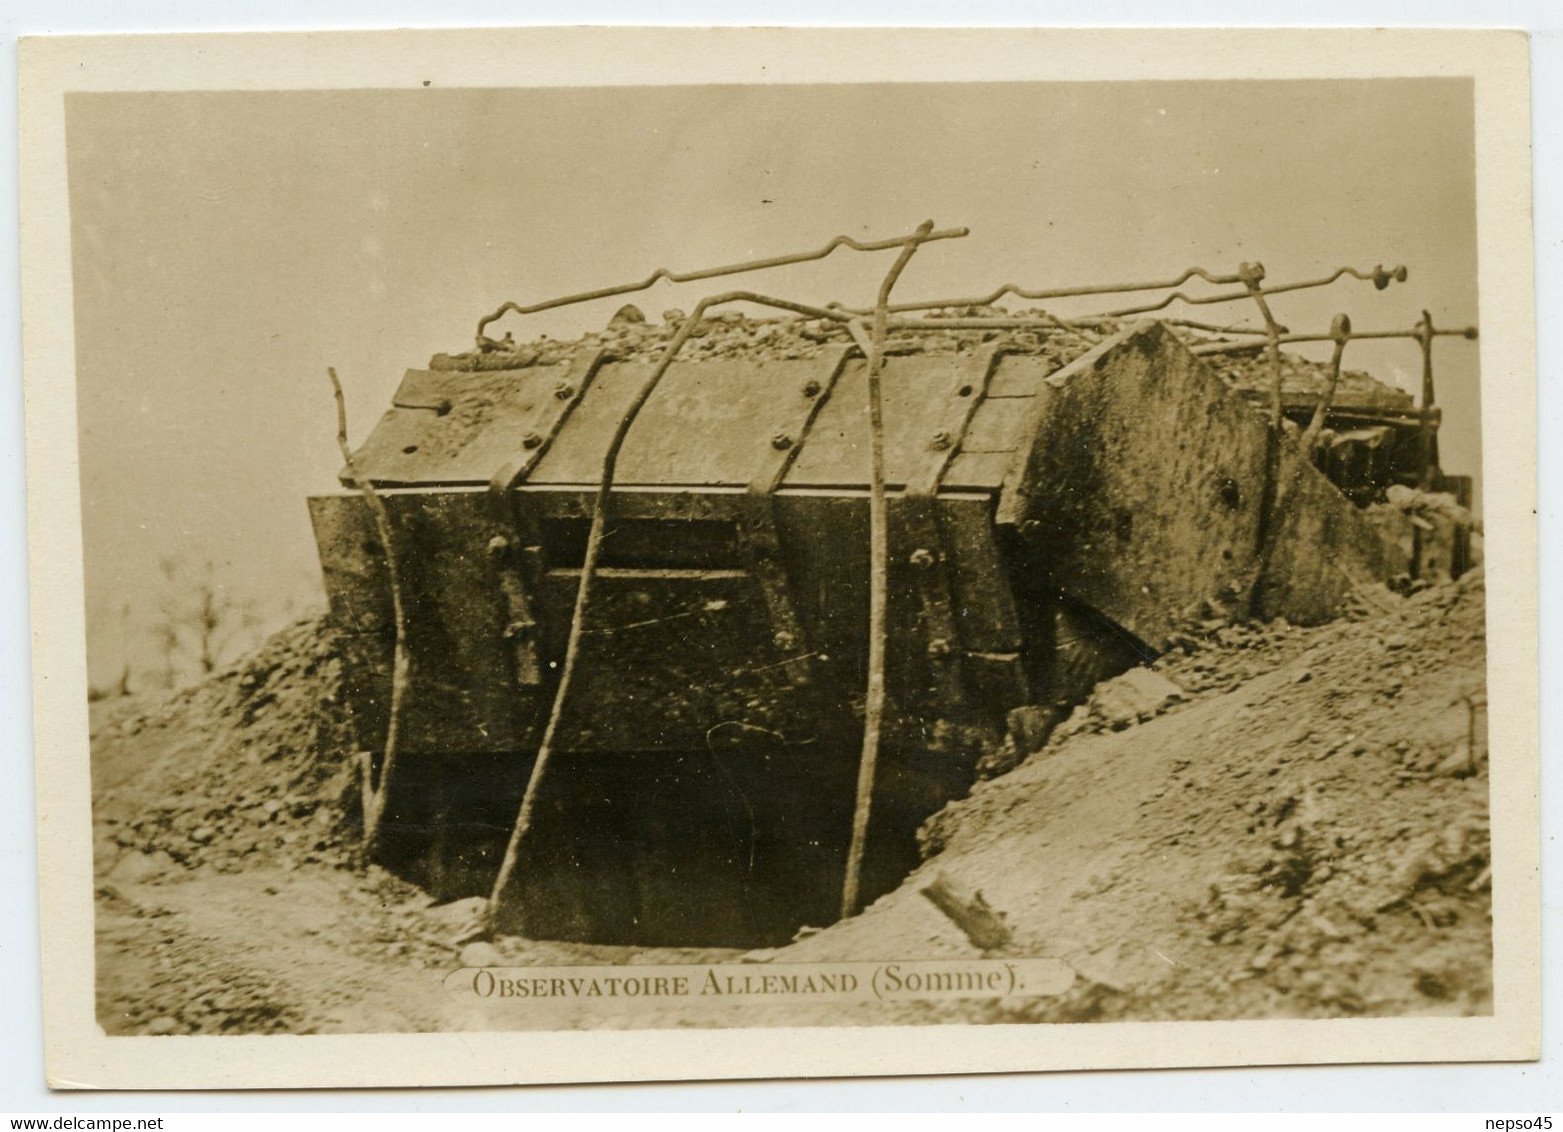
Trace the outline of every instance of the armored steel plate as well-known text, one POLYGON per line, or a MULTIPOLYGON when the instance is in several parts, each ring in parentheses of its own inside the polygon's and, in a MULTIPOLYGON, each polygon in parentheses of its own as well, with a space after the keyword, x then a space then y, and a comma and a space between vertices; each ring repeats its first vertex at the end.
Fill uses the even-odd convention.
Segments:
MULTIPOLYGON (((962 401, 980 395, 980 383, 963 380, 971 371, 972 355, 888 357, 882 375, 885 464, 885 483, 891 488, 901 487, 928 465, 929 459, 958 447, 959 438, 951 433, 951 422, 964 420, 962 401)), ((783 483, 788 487, 861 487, 869 482, 869 443, 865 362, 860 359, 847 363, 830 400, 822 408, 803 447, 783 483)), ((973 486, 999 487, 997 482, 973 486)))
POLYGON ((486 484, 494 474, 526 450, 529 436, 546 437, 552 432, 558 417, 568 410, 572 399, 559 396, 571 373, 569 364, 507 371, 465 373, 408 371, 392 407, 354 457, 362 473, 379 485, 441 485, 486 484))
POLYGON ((1266 461, 1266 422, 1242 398, 1230 396, 1218 378, 1159 324, 1144 324, 1117 334, 1048 379, 1049 393, 1033 402, 1037 414, 1028 427, 1041 439, 1030 446, 1023 477, 1005 494, 997 513, 1000 522, 1026 523, 1035 546, 1046 551, 1060 588, 1159 650, 1187 607, 1226 588, 1243 594, 1251 583, 1259 534, 1266 461))
MULTIPOLYGON (((825 389, 835 364, 832 354, 805 360, 716 360, 673 363, 634 421, 617 463, 613 482, 623 486, 689 485, 694 486, 748 486, 775 451, 773 443, 788 443, 811 398, 811 383, 825 389)), ((600 482, 605 451, 618 424, 636 394, 654 372, 653 364, 636 362, 605 365, 528 480, 536 484, 589 484, 600 482)))
MULTIPOLYGON (((393 526, 412 674, 403 721, 402 750, 410 754, 514 750, 520 747, 530 704, 514 691, 510 658, 502 633, 506 618, 494 560, 486 551, 492 520, 486 492, 387 492, 382 498, 393 526)), ((389 701, 394 625, 384 547, 367 502, 358 494, 312 497, 310 504, 334 617, 358 639, 349 654, 355 709, 370 717, 367 730, 384 732, 384 705, 389 701)))
MULTIPOLYGON (((606 568, 598 569, 571 693, 565 704, 556 741, 561 749, 584 751, 704 750, 713 729, 726 725, 790 735, 800 726, 809 735, 825 721, 812 717, 787 676, 786 662, 792 654, 774 642, 762 597, 754 580, 742 570, 606 568)), ((561 655, 579 580, 579 570, 557 569, 546 574, 539 596, 546 652, 561 655)))

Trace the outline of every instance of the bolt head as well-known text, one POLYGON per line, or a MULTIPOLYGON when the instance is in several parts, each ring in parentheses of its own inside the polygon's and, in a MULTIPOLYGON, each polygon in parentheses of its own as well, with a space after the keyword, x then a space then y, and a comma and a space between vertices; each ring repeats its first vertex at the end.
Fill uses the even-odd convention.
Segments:
POLYGON ((554 391, 554 396, 561 401, 570 400, 575 394, 575 388, 567 382, 560 382, 556 387, 554 391))
POLYGON ((816 380, 809 380, 803 385, 802 390, 804 396, 810 398, 817 396, 822 391, 822 386, 820 382, 816 380))
POLYGON ((537 432, 529 432, 522 437, 522 444, 524 448, 529 450, 538 448, 542 443, 542 438, 537 432))
POLYGON ((486 549, 490 556, 497 558, 503 556, 510 548, 510 541, 504 536, 495 536, 488 541, 486 549))
POLYGON ((918 548, 912 552, 909 558, 910 564, 916 568, 925 570, 931 568, 935 562, 934 554, 926 548, 918 548))
POLYGON ((793 439, 785 433, 778 432, 772 437, 771 442, 772 447, 779 451, 784 451, 790 448, 793 443, 793 439))
POLYGON ((773 639, 773 643, 778 649, 787 650, 794 648, 796 644, 796 640, 793 634, 787 631, 783 630, 775 633, 773 639))
POLYGON ((943 660, 951 656, 954 650, 950 641, 945 638, 935 638, 928 643, 927 652, 929 657, 936 660, 943 660))
POLYGON ((930 439, 930 447, 936 451, 942 451, 947 449, 951 446, 952 440, 950 433, 946 430, 939 430, 934 433, 930 439))

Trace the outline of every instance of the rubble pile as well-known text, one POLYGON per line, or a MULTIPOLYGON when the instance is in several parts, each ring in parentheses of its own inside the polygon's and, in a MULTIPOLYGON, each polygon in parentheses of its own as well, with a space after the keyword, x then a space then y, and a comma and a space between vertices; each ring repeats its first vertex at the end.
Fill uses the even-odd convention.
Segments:
POLYGON ((932 859, 861 916, 812 935, 780 953, 785 959, 842 959, 886 953, 972 954, 972 944, 919 893, 938 877, 983 899, 1014 930, 1014 954, 1057 956, 1077 971, 1076 986, 1063 997, 979 1008, 919 1007, 920 1021, 1059 1021, 1487 1013, 1491 1008, 1491 933, 1483 579, 1480 570, 1404 598, 1381 587, 1363 592, 1345 618, 1313 628, 1202 617, 1156 665, 1107 682, 1015 770, 981 784, 928 822, 921 839, 932 859))
MULTIPOLYGON (((1239 352, 1205 354, 1203 359, 1215 373, 1233 386, 1256 398, 1268 398, 1271 393, 1273 377, 1262 337, 1255 340, 1257 345, 1239 352)), ((1382 382, 1365 372, 1343 368, 1334 398, 1336 404, 1380 411, 1410 411, 1415 407, 1411 393, 1382 382)), ((1319 397, 1328 390, 1331 367, 1282 350, 1280 354, 1283 398, 1298 396, 1319 397)), ((1182 332, 1187 342, 1196 346, 1221 340, 1182 332)))
MULTIPOLYGON (((539 339, 517 344, 509 333, 501 340, 485 339, 479 349, 463 353, 434 355, 429 368, 439 371, 501 371, 567 363, 580 348, 602 348, 619 361, 656 361, 686 319, 685 311, 665 310, 660 322, 649 322, 636 306, 623 307, 603 330, 572 340, 539 339)), ((681 361, 739 357, 753 361, 814 358, 829 344, 848 345, 853 339, 843 324, 829 319, 757 318, 729 310, 708 315, 693 331, 678 355, 681 361)), ((1090 326, 1057 325, 1043 328, 961 329, 893 333, 887 340, 887 354, 951 354, 968 352, 987 342, 999 342, 1010 352, 1050 356, 1062 366, 1117 329, 1116 323, 1093 321, 1090 326)), ((928 312, 928 317, 1053 319, 1043 310, 1008 311, 996 307, 968 307, 928 312)))
MULTIPOLYGON (((1053 323, 1045 327, 893 331, 887 341, 887 354, 965 354, 986 343, 999 343, 1007 352, 1047 356, 1061 368, 1130 322, 1096 316, 1078 323, 1063 321, 1041 307, 1012 310, 999 306, 945 308, 916 314, 917 318, 1013 318, 1053 323)), ((462 353, 434 355, 429 366, 435 371, 497 372, 568 363, 578 350, 601 348, 620 361, 656 361, 687 317, 682 309, 663 311, 660 321, 651 321, 633 304, 622 307, 602 330, 571 340, 544 338, 518 343, 509 331, 502 339, 482 339, 479 348, 462 353)), ((734 309, 709 313, 680 350, 680 360, 739 358, 757 361, 804 359, 818 355, 827 345, 847 345, 852 339, 843 324, 827 319, 752 317, 734 309)), ((1262 338, 1243 338, 1241 351, 1205 355, 1204 361, 1225 381, 1256 399, 1269 398, 1272 378, 1262 338)), ((1412 396, 1361 371, 1342 370, 1335 403, 1379 410, 1412 410, 1412 396)), ((1329 365, 1282 351, 1283 396, 1321 396, 1329 386, 1329 365)), ((1172 327, 1175 334, 1192 347, 1232 341, 1226 337, 1186 327, 1172 327)))
POLYGON ((227 873, 265 863, 343 866, 350 860, 355 833, 351 828, 355 787, 335 635, 323 618, 307 618, 281 630, 248 658, 148 708, 137 701, 107 703, 92 737, 98 872, 110 881, 141 883, 168 874, 207 868, 227 873))

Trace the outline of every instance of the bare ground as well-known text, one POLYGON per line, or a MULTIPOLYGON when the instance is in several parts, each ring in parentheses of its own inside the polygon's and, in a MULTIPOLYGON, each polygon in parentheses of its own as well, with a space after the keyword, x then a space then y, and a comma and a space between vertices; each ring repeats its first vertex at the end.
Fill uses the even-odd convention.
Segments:
MULTIPOLYGON (((1375 589, 1349 617, 1317 629, 1197 622, 1157 667, 1102 686, 1040 753, 994 760, 1008 769, 938 815, 923 832, 928 858, 906 883, 854 919, 804 936, 787 948, 741 956, 750 962, 1032 955, 1059 956, 1078 973, 1070 992, 1016 1006, 989 1001, 721 1008, 703 1016, 493 1012, 443 990, 443 975, 460 966, 474 902, 430 908, 426 895, 378 870, 357 868, 337 663, 331 634, 315 621, 298 622, 240 664, 164 701, 116 700, 93 705, 99 1020, 108 1033, 260 1033, 699 1024, 872 1024, 896 1021, 1067 1021, 1488 1013, 1492 1003, 1482 582, 1479 574, 1407 599, 1375 589), (1014 941, 986 954, 921 892, 936 878, 995 909, 1014 941)), ((504 938, 483 946, 486 961, 513 965, 690 962, 740 957, 738 952, 603 947, 504 938)))

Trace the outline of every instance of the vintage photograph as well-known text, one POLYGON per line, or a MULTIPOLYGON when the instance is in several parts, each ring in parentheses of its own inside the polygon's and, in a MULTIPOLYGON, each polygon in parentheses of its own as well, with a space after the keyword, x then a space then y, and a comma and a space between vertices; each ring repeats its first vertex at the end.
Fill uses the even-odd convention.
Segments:
POLYGON ((63 94, 90 813, 92 1018, 107 1039, 1014 1024, 1082 1033, 1115 1023, 1494 1018, 1494 810, 1489 771, 1488 492, 1496 454, 1484 435, 1488 298, 1478 286, 1478 82, 1468 73, 1308 78, 613 83, 462 85, 411 75, 398 88, 77 90, 63 94))

